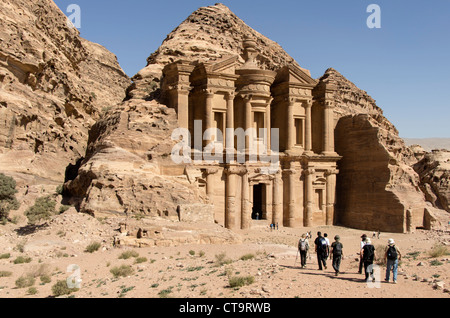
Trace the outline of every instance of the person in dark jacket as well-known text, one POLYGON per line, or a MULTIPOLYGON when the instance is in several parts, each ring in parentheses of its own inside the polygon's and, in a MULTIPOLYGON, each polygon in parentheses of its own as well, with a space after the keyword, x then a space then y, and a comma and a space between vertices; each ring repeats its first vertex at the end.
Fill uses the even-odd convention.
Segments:
POLYGON ((369 277, 373 279, 374 279, 373 272, 373 262, 376 261, 375 251, 375 247, 372 244, 370 239, 366 237, 366 243, 361 251, 365 274, 365 279, 367 283, 369 281, 369 277))
POLYGON ((317 233, 318 237, 317 237, 314 242, 315 246, 315 251, 317 255, 318 264, 319 266, 319 270, 323 270, 323 268, 327 269, 326 259, 329 252, 328 246, 324 237, 323 237, 321 232, 317 233))
POLYGON ((341 260, 343 256, 343 245, 340 241, 340 237, 337 235, 335 236, 335 240, 336 241, 331 244, 331 248, 330 259, 332 258, 332 264, 333 268, 335 271, 335 275, 338 276, 340 272, 340 268, 341 260))
MULTIPOLYGON (((366 240, 367 236, 368 235, 364 234, 361 236, 360 247, 360 251, 361 251, 366 243, 366 240)), ((358 273, 361 274, 362 274, 363 265, 363 261, 362 256, 360 253, 360 258, 359 269, 358 273)))

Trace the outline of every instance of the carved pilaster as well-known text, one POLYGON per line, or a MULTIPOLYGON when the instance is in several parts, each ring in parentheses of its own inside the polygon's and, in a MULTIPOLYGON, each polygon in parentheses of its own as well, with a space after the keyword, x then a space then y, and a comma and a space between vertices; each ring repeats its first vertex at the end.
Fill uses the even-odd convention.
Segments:
POLYGON ((314 168, 309 168, 304 171, 305 179, 306 180, 305 185, 306 189, 305 212, 304 223, 305 227, 309 227, 313 226, 313 177, 316 172, 314 168))

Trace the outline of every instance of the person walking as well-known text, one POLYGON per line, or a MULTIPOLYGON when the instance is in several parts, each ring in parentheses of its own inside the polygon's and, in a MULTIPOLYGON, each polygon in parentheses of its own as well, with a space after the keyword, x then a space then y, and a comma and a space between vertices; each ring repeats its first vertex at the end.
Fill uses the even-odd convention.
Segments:
POLYGON ((314 240, 315 246, 315 250, 317 257, 319 268, 319 270, 323 270, 323 268, 327 269, 327 266, 326 262, 327 256, 329 253, 328 246, 321 232, 317 232, 318 237, 314 240))
POLYGON ((332 264, 333 268, 335 271, 335 275, 338 276, 340 272, 340 268, 341 260, 343 257, 343 245, 340 241, 340 236, 336 235, 334 239, 336 240, 331 245, 331 247, 330 260, 332 256, 332 264))
MULTIPOLYGON (((368 235, 364 234, 361 236, 360 247, 360 252, 364 247, 364 246, 366 243, 367 236, 368 235)), ((358 273, 361 274, 362 274, 363 264, 363 260, 361 252, 360 254, 360 258, 359 269, 358 273)))
POLYGON ((329 255, 330 257, 329 251, 330 253, 331 247, 331 246, 330 242, 328 238, 328 234, 326 233, 324 233, 324 239, 325 239, 327 243, 327 247, 328 255, 327 253, 326 257, 327 259, 329 255))
POLYGON ((370 278, 374 279, 373 274, 373 263, 376 259, 375 252, 375 248, 372 244, 370 239, 366 237, 366 243, 361 251, 365 274, 365 279, 367 283, 369 280, 369 276, 371 277, 370 278))
POLYGON ((301 268, 305 268, 306 266, 306 261, 307 255, 309 248, 309 244, 306 233, 305 235, 304 233, 299 241, 298 248, 301 258, 301 268))
POLYGON ((385 281, 389 283, 391 270, 392 270, 393 274, 393 283, 396 284, 397 282, 398 265, 400 260, 401 260, 401 254, 398 248, 396 247, 395 242, 393 239, 389 239, 385 254, 386 266, 386 272, 385 281))

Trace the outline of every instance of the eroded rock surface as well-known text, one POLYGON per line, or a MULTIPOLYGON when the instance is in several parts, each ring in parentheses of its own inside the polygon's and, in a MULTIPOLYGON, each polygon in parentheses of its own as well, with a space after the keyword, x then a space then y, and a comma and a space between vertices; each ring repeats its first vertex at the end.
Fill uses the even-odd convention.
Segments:
POLYGON ((414 166, 415 171, 419 174, 421 182, 421 187, 427 197, 427 200, 432 203, 434 207, 444 209, 450 213, 450 151, 446 150, 435 150, 430 153, 426 153, 423 158, 416 164, 414 166))
POLYGON ((32 175, 61 183, 65 180, 65 168, 85 154, 89 129, 99 117, 103 109, 116 104, 125 98, 125 89, 131 84, 129 79, 119 66, 116 56, 101 46, 81 38, 77 29, 68 26, 66 17, 51 0, 28 1, 22 0, 5 0, 0 5, 0 166, 2 171, 7 171, 11 174, 19 173, 32 175))

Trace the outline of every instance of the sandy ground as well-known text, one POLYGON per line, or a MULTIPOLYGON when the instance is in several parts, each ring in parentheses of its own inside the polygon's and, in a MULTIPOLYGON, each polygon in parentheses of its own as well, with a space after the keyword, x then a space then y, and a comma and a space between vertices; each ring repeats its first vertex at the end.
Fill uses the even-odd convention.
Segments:
POLYGON ((8 224, 0 227, 1 236, 0 249, 0 298, 43 298, 53 296, 52 287, 57 281, 66 280, 70 276, 76 276, 82 280, 78 290, 69 297, 85 298, 287 298, 449 298, 450 274, 450 255, 444 255, 431 259, 428 253, 437 242, 450 244, 450 230, 441 233, 419 230, 412 234, 399 234, 381 233, 381 238, 372 240, 376 248, 384 248, 389 237, 395 240, 403 255, 397 284, 384 282, 385 267, 380 268, 380 283, 367 284, 358 272, 358 259, 360 235, 365 231, 336 227, 323 227, 298 229, 282 228, 274 232, 265 226, 255 226, 252 230, 238 232, 242 239, 242 244, 190 245, 138 248, 126 247, 114 248, 110 240, 116 229, 111 222, 100 221, 87 215, 72 214, 57 216, 49 225, 31 234, 23 232, 23 226, 8 224), (336 277, 329 260, 327 270, 319 271, 315 255, 310 258, 305 269, 300 268, 296 247, 299 237, 307 231, 312 231, 314 240, 317 230, 327 234, 331 239, 338 233, 344 246, 344 258, 341 265, 341 274, 336 277), (128 276, 115 278, 111 272, 112 268, 126 264, 134 270, 128 276), (239 288, 230 287, 231 277, 252 277, 253 283, 239 288), (31 287, 17 287, 17 279, 30 275, 36 279, 31 287), (102 242, 101 248, 93 253, 84 252, 86 246, 93 241, 102 242), (131 250, 140 256, 127 259, 118 259, 122 253, 131 250), (18 256, 27 256, 31 259, 29 263, 14 264, 18 256), (222 265, 218 261, 221 254, 228 262, 222 265), (47 276, 51 281, 41 281, 41 276, 47 276), (73 265, 79 266, 79 273, 75 272, 73 265), (246 255, 250 258, 246 260, 240 259, 246 255))

